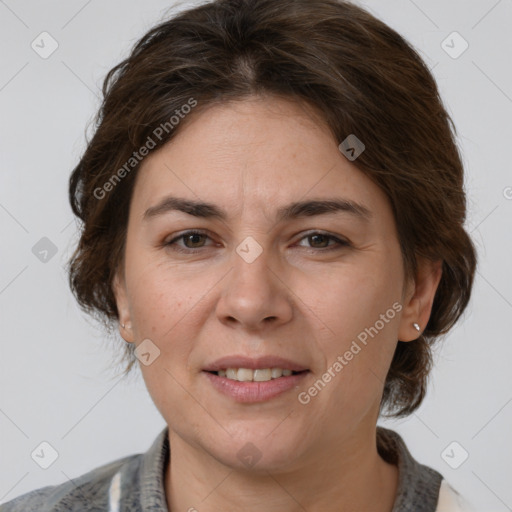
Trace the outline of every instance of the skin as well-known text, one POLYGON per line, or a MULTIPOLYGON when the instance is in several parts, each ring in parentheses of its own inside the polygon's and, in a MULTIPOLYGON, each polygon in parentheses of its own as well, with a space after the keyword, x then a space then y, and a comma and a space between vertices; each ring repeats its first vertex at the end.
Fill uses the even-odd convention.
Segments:
POLYGON ((172 458, 164 476, 168 510, 205 512, 222 510, 277 511, 369 510, 391 512, 396 494, 399 470, 379 457, 376 446, 376 426, 384 382, 398 340, 409 342, 419 337, 413 322, 426 326, 441 273, 441 262, 421 261, 415 280, 406 283, 392 208, 385 194, 337 149, 339 143, 310 108, 284 99, 253 97, 241 101, 221 104, 191 114, 174 139, 145 159, 137 177, 129 215, 125 257, 114 283, 123 339, 137 345, 149 337, 161 353, 150 365, 139 364, 150 395, 168 425, 172 458), (262 403, 240 404, 213 388, 201 369, 219 357, 232 354, 253 356, 272 354, 295 360, 311 370, 298 388, 262 403), (373 213, 368 223, 345 212, 275 222, 276 209, 297 200, 348 198, 366 206, 373 213), (358 334, 374 324, 396 301, 403 307, 306 406, 297 401, 298 392, 307 390, 349 347, 358 334), (228 220, 204 219, 173 210, 144 220, 144 212, 168 195, 214 203, 228 213, 228 220), (236 247, 249 235, 261 245, 262 254, 250 264, 238 255, 236 247), (262 456, 254 466, 248 468, 236 455, 250 441, 262 456), (205 230, 207 237, 183 238, 174 243, 189 253, 179 253, 164 244, 189 229, 205 230), (308 237, 316 229, 351 243, 338 246, 333 239, 308 237))

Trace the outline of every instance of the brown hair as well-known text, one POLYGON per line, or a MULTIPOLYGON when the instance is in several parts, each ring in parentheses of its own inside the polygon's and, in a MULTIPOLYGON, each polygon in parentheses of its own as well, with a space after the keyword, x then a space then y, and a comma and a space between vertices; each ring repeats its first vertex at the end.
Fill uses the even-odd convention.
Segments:
MULTIPOLYGON (((81 237, 69 265, 69 283, 81 307, 100 320, 110 333, 119 318, 111 283, 123 257, 129 207, 139 162, 133 156, 151 138, 156 149, 166 143, 186 124, 187 119, 170 129, 162 130, 193 99, 198 105, 191 115, 215 103, 246 98, 252 95, 277 95, 308 104, 320 112, 338 143, 353 133, 367 146, 354 163, 388 195, 396 220, 406 276, 410 278, 417 270, 417 256, 442 261, 442 276, 433 303, 430 319, 421 336, 414 342, 399 342, 384 386, 381 408, 395 417, 406 416, 418 408, 424 397, 432 362, 431 345, 448 331, 462 314, 470 298, 476 264, 476 249, 464 228, 466 201, 463 185, 463 167, 455 139, 456 129, 443 105, 433 76, 416 51, 395 31, 358 6, 342 0, 216 0, 182 12, 155 26, 136 43, 129 56, 108 72, 103 84, 103 101, 95 119, 95 132, 70 178, 69 196, 73 211, 83 222, 81 237)), ((135 363, 133 344, 125 344, 126 375, 135 363)))

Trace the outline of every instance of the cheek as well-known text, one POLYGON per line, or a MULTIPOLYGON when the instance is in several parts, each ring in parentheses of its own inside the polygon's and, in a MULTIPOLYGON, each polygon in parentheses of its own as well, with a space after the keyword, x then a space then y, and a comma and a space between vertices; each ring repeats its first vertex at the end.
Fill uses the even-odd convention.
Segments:
MULTIPOLYGON (((304 285, 301 294, 305 303, 315 313, 314 317, 318 318, 323 332, 337 339, 346 341, 354 338, 366 328, 373 326, 379 319, 381 314, 385 314, 400 297, 400 282, 388 272, 368 267, 357 268, 353 266, 330 276, 325 285, 318 285, 318 281, 313 285, 304 285)), ((396 317, 394 309, 389 316, 396 317)), ((386 326, 394 323, 392 317, 386 326)))
POLYGON ((207 288, 207 283, 186 269, 171 268, 167 265, 152 261, 146 263, 140 259, 134 258, 129 267, 127 263, 127 277, 129 293, 130 308, 136 332, 139 338, 153 336, 158 339, 162 339, 185 315, 193 314, 207 288))
POLYGON ((398 301, 400 297, 400 279, 375 267, 358 270, 352 267, 349 272, 341 272, 331 278, 326 286, 310 292, 307 303, 321 322, 323 336, 317 338, 320 350, 325 356, 326 371, 336 377, 327 377, 331 391, 324 396, 327 401, 333 400, 333 406, 341 412, 347 409, 358 415, 358 409, 378 399, 396 346, 399 314, 402 306, 398 301))
POLYGON ((147 388, 157 408, 169 423, 168 412, 173 410, 173 421, 186 417, 185 411, 190 410, 196 405, 194 399, 184 390, 190 388, 188 363, 200 321, 197 315, 201 314, 199 301, 205 292, 204 282, 186 274, 169 269, 157 264, 143 265, 139 264, 136 269, 134 260, 130 281, 128 276, 131 310, 136 346, 148 339, 158 348, 158 355, 151 364, 145 365, 141 358, 140 369, 147 388))

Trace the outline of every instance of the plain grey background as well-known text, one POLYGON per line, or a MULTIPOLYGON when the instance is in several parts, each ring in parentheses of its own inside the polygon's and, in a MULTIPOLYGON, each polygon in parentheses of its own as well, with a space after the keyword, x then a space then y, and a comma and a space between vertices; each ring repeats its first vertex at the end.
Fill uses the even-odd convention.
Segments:
MULTIPOLYGON (((127 55, 132 45, 174 5, 171 1, 0 0, 0 110, 0 224, 1 228, 0 277, 1 347, 0 370, 0 504, 33 489, 74 478, 95 467, 124 456, 145 451, 165 424, 147 393, 141 377, 123 382, 110 366, 115 346, 107 343, 100 329, 80 312, 68 288, 64 266, 76 242, 76 226, 67 200, 67 181, 85 146, 85 129, 98 108, 102 80, 109 69, 127 55), (59 455, 48 469, 41 468, 30 456, 47 441, 59 455), (58 48, 47 57, 54 44, 58 48)), ((509 152, 512 140, 511 0, 389 0, 370 0, 359 3, 399 32, 417 48, 435 75, 446 106, 455 122, 467 173, 468 214, 467 227, 478 247, 479 263, 472 299, 464 317, 438 347, 428 396, 420 410, 405 420, 379 422, 401 433, 415 458, 436 469, 480 511, 512 511, 512 388, 510 319, 512 315, 512 275, 509 268, 512 249, 512 177, 509 152)))

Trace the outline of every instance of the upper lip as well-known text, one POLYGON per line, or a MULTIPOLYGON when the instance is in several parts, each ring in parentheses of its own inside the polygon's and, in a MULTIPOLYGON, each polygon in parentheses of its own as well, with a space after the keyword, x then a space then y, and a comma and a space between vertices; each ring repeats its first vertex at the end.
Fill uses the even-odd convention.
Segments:
POLYGON ((209 364, 202 369, 205 371, 217 371, 229 368, 265 369, 266 368, 280 368, 298 372, 308 370, 305 366, 290 360, 281 357, 270 355, 253 358, 245 356, 239 356, 233 355, 220 358, 209 364))

